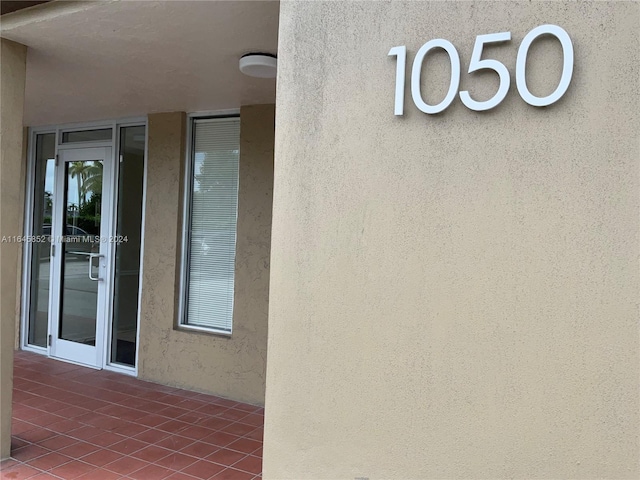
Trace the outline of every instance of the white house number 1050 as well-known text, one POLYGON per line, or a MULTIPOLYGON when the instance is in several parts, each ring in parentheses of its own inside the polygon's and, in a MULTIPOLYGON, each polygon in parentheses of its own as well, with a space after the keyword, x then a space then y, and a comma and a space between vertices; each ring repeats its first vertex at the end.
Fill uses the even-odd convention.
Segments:
MULTIPOLYGON (((525 102, 533 106, 541 107, 550 105, 559 100, 568 89, 573 74, 574 54, 571 39, 565 30, 555 25, 542 25, 533 29, 524 37, 518 51, 516 63, 516 84, 519 94, 525 102), (526 81, 526 62, 529 48, 537 38, 546 35, 555 36, 561 43, 564 58, 561 79, 555 91, 546 97, 536 97, 529 91, 526 81)), ((453 44, 444 39, 435 39, 427 42, 417 51, 413 64, 411 75, 411 92, 413 101, 418 109, 427 114, 434 114, 442 112, 452 103, 458 92, 461 71, 459 54, 453 44), (441 48, 448 54, 451 65, 451 77, 448 91, 444 99, 436 105, 427 104, 423 99, 420 88, 422 67, 426 54, 434 48, 441 48)), ((497 93, 487 101, 475 101, 468 91, 460 91, 459 96, 464 105, 475 111, 484 111, 492 109, 501 103, 507 95, 510 84, 510 76, 507 67, 499 61, 490 59, 481 60, 484 45, 511 41, 511 32, 477 35, 470 62, 468 74, 482 70, 492 70, 498 74, 500 83, 497 93)), ((397 56, 394 114, 404 115, 405 72, 407 59, 407 46, 397 46, 390 49, 388 56, 397 56)))

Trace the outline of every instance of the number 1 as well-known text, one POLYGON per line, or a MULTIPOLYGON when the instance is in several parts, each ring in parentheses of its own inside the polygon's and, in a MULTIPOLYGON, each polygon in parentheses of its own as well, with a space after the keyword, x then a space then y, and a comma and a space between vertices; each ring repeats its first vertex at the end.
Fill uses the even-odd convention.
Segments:
POLYGON ((402 116, 404 112, 404 100, 406 59, 407 55, 406 50, 406 46, 395 46, 389 51, 388 56, 396 56, 397 58, 396 74, 395 95, 394 114, 397 116, 402 116))

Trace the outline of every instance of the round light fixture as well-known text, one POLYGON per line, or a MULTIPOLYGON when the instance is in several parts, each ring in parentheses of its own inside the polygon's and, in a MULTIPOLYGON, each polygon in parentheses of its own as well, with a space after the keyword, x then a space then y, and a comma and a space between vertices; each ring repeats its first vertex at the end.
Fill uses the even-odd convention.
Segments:
POLYGON ((275 78, 277 71, 277 59, 275 55, 264 53, 249 53, 240 57, 239 64, 240 71, 246 75, 261 78, 275 78))

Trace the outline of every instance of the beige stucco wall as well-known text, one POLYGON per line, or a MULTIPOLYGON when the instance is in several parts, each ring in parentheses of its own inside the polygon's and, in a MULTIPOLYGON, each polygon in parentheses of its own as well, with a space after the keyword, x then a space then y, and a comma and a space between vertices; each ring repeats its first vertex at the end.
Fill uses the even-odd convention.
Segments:
MULTIPOLYGON (((264 479, 372 479, 589 478, 628 479, 640 477, 638 299, 640 128, 640 5, 636 2, 291 2, 281 4, 265 437, 264 479), (507 99, 493 111, 476 114, 456 100, 442 115, 428 117, 415 109, 407 88, 404 118, 392 115, 396 59, 386 57, 391 46, 407 45, 411 63, 420 45, 436 37, 450 40, 461 54, 462 89, 487 100, 498 88, 495 76, 466 73, 476 35, 511 30, 513 42, 489 50, 485 56, 506 63, 513 79, 507 99), (569 91, 556 105, 541 109, 525 104, 514 84, 516 51, 526 32, 543 23, 559 24, 571 35, 575 48, 575 70, 569 91)), ((560 44, 544 39, 531 48, 527 76, 532 92, 545 96, 556 87, 560 74, 560 44)), ((440 102, 449 83, 445 56, 428 57, 425 90, 426 101, 440 102)))
POLYGON ((233 336, 226 337, 176 329, 180 251, 179 244, 182 229, 181 214, 183 204, 182 173, 184 168, 185 116, 179 113, 149 115, 148 171, 146 201, 139 353, 139 376, 144 379, 210 393, 255 404, 264 404, 269 278, 269 267, 273 170, 274 105, 245 106, 241 110, 241 130, 239 192, 233 336))
MULTIPOLYGON (((23 114, 26 60, 26 47, 12 42, 1 39, 0 56, 0 237, 22 235, 25 170, 23 152, 23 114)), ((19 276, 21 252, 18 243, 0 242, 0 460, 10 455, 11 435, 11 407, 13 380, 13 354, 15 343, 16 319, 20 313, 18 309, 20 290, 19 276)))

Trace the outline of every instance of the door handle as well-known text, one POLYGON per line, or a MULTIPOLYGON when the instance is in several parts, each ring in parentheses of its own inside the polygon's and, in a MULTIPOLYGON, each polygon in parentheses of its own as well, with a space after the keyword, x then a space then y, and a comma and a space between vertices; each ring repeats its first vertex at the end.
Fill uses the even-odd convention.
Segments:
MULTIPOLYGON (((92 273, 93 263, 94 258, 104 258, 104 255, 96 254, 89 254, 89 263, 88 261, 89 267, 89 271, 88 273, 90 280, 95 281, 102 281, 103 279, 99 277, 93 277, 92 273)), ((99 264, 98 263, 98 268, 100 268, 99 264)))

